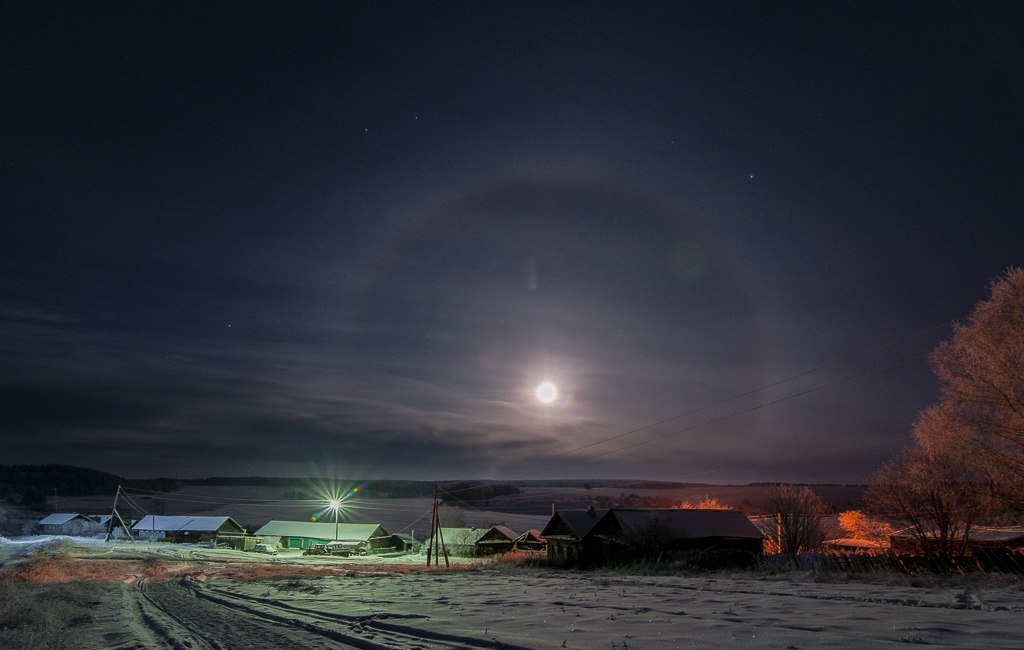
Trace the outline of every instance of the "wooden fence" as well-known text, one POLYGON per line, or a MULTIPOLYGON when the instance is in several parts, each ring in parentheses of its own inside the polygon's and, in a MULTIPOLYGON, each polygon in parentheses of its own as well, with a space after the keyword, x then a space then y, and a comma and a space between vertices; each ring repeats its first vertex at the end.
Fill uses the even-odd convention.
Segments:
POLYGON ((967 556, 955 557, 936 554, 918 555, 899 554, 891 552, 871 554, 844 553, 840 552, 824 553, 778 554, 762 556, 761 564, 767 567, 783 570, 828 571, 862 574, 873 573, 891 573, 895 572, 911 575, 930 573, 959 574, 975 573, 992 574, 1011 574, 1024 575, 1024 549, 977 549, 967 556))

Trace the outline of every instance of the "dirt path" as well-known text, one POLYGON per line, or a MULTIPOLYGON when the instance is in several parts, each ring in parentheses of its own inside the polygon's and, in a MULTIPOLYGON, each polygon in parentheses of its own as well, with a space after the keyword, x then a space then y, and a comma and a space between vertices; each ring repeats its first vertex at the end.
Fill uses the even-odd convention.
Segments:
POLYGON ((453 650, 500 648, 511 650, 526 650, 525 647, 467 635, 440 632, 416 627, 415 621, 430 618, 424 615, 384 613, 359 616, 328 611, 330 603, 315 607, 305 607, 276 599, 244 594, 185 578, 156 583, 144 578, 123 589, 123 633, 104 633, 103 638, 109 648, 170 648, 196 650, 224 650, 266 647, 289 648, 356 648, 366 650, 449 648, 453 650))

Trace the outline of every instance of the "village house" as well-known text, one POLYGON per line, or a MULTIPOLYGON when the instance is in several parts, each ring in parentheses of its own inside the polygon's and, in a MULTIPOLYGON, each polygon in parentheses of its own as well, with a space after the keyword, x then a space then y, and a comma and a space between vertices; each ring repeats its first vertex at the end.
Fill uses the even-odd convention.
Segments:
POLYGON ((541 531, 536 529, 531 529, 521 535, 516 539, 514 547, 516 550, 531 551, 543 551, 546 547, 546 541, 541 535, 541 531))
POLYGON ((75 535, 79 536, 96 534, 102 531, 102 527, 98 522, 85 515, 77 513, 52 513, 38 522, 39 529, 43 534, 75 535))
POLYGON ((244 535, 245 529, 230 517, 224 516, 179 516, 147 515, 131 527, 133 535, 141 539, 158 540, 180 543, 215 543, 220 535, 236 536, 244 535))
POLYGON ((647 509, 623 509, 613 508, 602 514, 592 511, 572 511, 556 513, 542 532, 548 543, 549 557, 556 561, 586 565, 641 560, 667 559, 680 552, 707 551, 756 555, 763 551, 763 536, 742 512, 728 510, 651 508, 647 509))
POLYGON ((307 549, 317 544, 326 544, 333 541, 340 541, 359 548, 364 548, 369 552, 388 550, 394 548, 394 541, 379 523, 345 523, 272 520, 257 530, 253 534, 263 539, 268 546, 286 549, 307 549))
POLYGON ((601 562, 667 558, 676 553, 693 551, 742 552, 758 555, 763 552, 763 535, 742 512, 731 510, 705 509, 622 509, 612 508, 596 523, 586 537, 595 543, 585 549, 594 554, 584 559, 601 562))
POLYGON ((477 539, 476 544, 478 554, 487 555, 504 553, 512 551, 519 535, 504 525, 496 525, 488 529, 477 539))
POLYGON ((585 510, 556 511, 539 535, 545 540, 547 546, 548 558, 553 561, 568 564, 577 564, 583 562, 583 540, 597 522, 607 511, 595 509, 591 507, 585 510))
POLYGON ((450 555, 465 557, 498 554, 512 551, 519 535, 504 525, 496 525, 489 528, 442 528, 440 540, 444 541, 444 547, 450 555))

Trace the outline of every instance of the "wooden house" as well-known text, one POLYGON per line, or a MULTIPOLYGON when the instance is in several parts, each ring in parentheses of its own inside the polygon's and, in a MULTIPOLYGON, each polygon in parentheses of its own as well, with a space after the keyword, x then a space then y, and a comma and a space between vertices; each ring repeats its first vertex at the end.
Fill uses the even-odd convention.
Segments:
POLYGON ((47 534, 72 535, 89 535, 101 532, 101 527, 98 522, 85 515, 77 513, 52 513, 37 523, 42 533, 47 534))
POLYGON ((651 508, 647 509, 624 509, 614 508, 604 512, 593 511, 557 511, 541 533, 547 542, 549 558, 557 562, 586 565, 641 560, 669 559, 678 553, 694 551, 713 551, 759 554, 763 551, 763 536, 742 512, 728 510, 651 508))
POLYGON ((245 533, 245 529, 230 517, 224 516, 179 516, 147 515, 131 527, 133 535, 141 539, 160 540, 179 543, 214 543, 219 535, 240 535, 245 533))
POLYGON ((539 535, 545 540, 549 559, 566 564, 577 564, 582 562, 585 555, 583 548, 586 536, 597 522, 607 511, 603 510, 596 510, 592 507, 585 510, 572 510, 556 511, 539 535))
POLYGON ((393 548, 393 540, 380 524, 372 523, 345 523, 272 520, 253 533, 262 538, 268 546, 286 549, 307 549, 316 544, 324 544, 334 541, 344 542, 366 549, 368 553, 393 548))
POLYGON ((519 535, 504 525, 495 525, 485 531, 476 541, 477 554, 482 555, 489 555, 509 552, 514 549, 515 542, 519 535))
POLYGON ((546 549, 546 540, 542 537, 540 529, 531 529, 519 536, 515 542, 515 549, 526 551, 542 551, 546 549))
POLYGON ((586 537, 593 542, 584 547, 588 554, 584 561, 590 563, 667 559, 680 552, 702 551, 741 552, 759 556, 763 551, 763 535, 742 512, 732 510, 651 508, 647 509, 622 509, 612 508, 591 529, 586 537))
POLYGON ((449 528, 445 527, 441 529, 441 538, 449 555, 468 557, 497 554, 512 551, 519 535, 504 525, 496 525, 489 528, 449 528))

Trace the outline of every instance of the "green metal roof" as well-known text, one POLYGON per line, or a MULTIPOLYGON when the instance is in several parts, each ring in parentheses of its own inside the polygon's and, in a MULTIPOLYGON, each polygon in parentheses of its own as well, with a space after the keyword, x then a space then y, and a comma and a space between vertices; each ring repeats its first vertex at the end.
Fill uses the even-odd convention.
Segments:
POLYGON ((335 537, 335 522, 325 522, 283 521, 275 520, 269 522, 255 532, 256 536, 295 537, 349 541, 367 541, 372 538, 388 536, 387 532, 378 524, 337 523, 337 537, 335 537))

